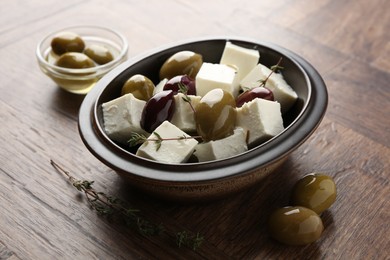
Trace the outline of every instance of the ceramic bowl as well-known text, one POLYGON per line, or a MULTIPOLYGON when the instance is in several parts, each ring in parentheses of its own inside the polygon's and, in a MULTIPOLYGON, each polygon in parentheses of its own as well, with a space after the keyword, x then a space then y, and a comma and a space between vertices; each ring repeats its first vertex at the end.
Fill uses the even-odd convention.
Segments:
POLYGON ((86 94, 95 85, 97 81, 114 68, 126 60, 128 48, 128 42, 122 34, 114 30, 98 26, 75 26, 62 29, 51 33, 44 37, 38 44, 36 51, 36 55, 40 69, 60 87, 69 92, 77 94, 86 94), (115 58, 106 64, 98 65, 92 68, 74 69, 67 68, 56 66, 54 61, 57 57, 51 50, 51 42, 53 38, 61 32, 72 32, 78 34, 84 41, 86 45, 97 44, 108 48, 115 58))
POLYGON ((328 97, 326 87, 319 73, 304 59, 291 51, 273 44, 237 37, 211 37, 185 41, 161 47, 130 59, 102 78, 85 98, 80 109, 79 118, 79 131, 83 141, 92 154, 105 164, 109 166, 132 186, 157 196, 165 198, 181 200, 200 200, 223 197, 241 191, 260 182, 266 176, 274 171, 282 164, 289 154, 302 144, 315 130, 320 123, 326 111, 328 97), (283 74, 286 80, 298 94, 299 99, 284 117, 285 131, 264 143, 236 156, 222 160, 199 163, 165 164, 139 157, 111 140, 104 132, 101 104, 119 97, 123 83, 134 74, 144 74, 157 84, 159 80, 158 73, 161 66, 168 57, 181 50, 189 50, 202 54, 204 62, 218 63, 227 40, 240 46, 259 50, 261 63, 268 66, 276 64, 281 56, 283 60, 283 74))

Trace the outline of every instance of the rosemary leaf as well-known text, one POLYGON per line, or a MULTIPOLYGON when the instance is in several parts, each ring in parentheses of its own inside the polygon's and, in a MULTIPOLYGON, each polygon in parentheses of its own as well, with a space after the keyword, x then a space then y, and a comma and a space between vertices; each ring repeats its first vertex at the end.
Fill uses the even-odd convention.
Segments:
POLYGON ((282 68, 284 67, 280 66, 282 59, 282 57, 280 57, 280 59, 278 61, 276 65, 271 66, 271 71, 268 76, 264 79, 260 79, 259 81, 260 83, 260 87, 265 87, 266 84, 268 80, 275 71, 277 70, 284 69, 282 68))
POLYGON ((134 132, 133 134, 132 132, 130 139, 128 141, 129 146, 132 147, 136 146, 143 143, 147 140, 147 137, 145 135, 134 132))
POLYGON ((157 140, 155 140, 156 150, 157 152, 161 147, 161 145, 163 140, 160 135, 156 132, 153 132, 154 135, 157 136, 157 140))
POLYGON ((188 91, 188 87, 184 85, 184 84, 180 82, 179 84, 178 82, 179 92, 180 93, 184 94, 184 97, 182 97, 182 100, 186 102, 190 105, 192 111, 195 113, 195 109, 192 104, 191 101, 192 101, 190 97, 187 95, 188 91))
POLYGON ((180 231, 182 232, 178 232, 176 236, 176 241, 177 245, 179 248, 184 245, 185 246, 192 248, 194 251, 198 249, 202 243, 204 239, 198 232, 196 235, 194 235, 186 231, 180 231))

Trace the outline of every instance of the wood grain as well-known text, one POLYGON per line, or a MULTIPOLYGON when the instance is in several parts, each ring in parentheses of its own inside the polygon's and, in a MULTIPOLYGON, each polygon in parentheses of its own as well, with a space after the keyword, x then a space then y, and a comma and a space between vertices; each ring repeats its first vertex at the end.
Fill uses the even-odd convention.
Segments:
POLYGON ((245 1, 230 0, 200 1, 82 1, 76 0, 56 2, 46 0, 16 1, 0 1, 0 118, 1 124, 0 132, 0 259, 269 259, 390 259, 390 206, 389 202, 390 152, 389 82, 390 76, 389 54, 390 2, 385 0, 362 1, 309 0, 245 1), (261 183, 240 194, 217 201, 199 204, 182 204, 159 200, 131 189, 115 173, 90 154, 80 139, 77 128, 78 109, 84 97, 63 92, 39 70, 34 54, 38 41, 51 31, 74 24, 92 24, 108 26, 123 32, 130 44, 129 57, 162 45, 184 39, 212 35, 236 35, 276 43, 297 53, 312 63, 325 79, 329 93, 329 106, 324 120, 318 129, 302 146, 292 153, 280 169, 261 183), (302 247, 290 247, 279 244, 269 237, 266 227, 268 217, 275 208, 288 205, 292 186, 301 176, 314 171, 324 172, 334 177, 338 190, 337 202, 321 216, 326 229, 318 242, 302 247), (186 230, 203 233, 205 241, 198 251, 177 247, 169 237, 143 237, 136 232, 121 225, 109 222, 90 209, 85 199, 50 164, 51 158, 80 179, 94 180, 96 189, 123 198, 139 209, 150 220, 163 223, 170 230, 186 230))

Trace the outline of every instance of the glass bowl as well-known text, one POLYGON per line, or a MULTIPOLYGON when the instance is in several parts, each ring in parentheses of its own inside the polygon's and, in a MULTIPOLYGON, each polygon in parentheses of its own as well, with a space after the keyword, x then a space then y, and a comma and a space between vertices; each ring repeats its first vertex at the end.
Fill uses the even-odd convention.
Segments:
POLYGON ((97 26, 73 26, 56 31, 51 33, 42 39, 38 44, 36 51, 36 55, 40 69, 60 87, 69 92, 79 94, 86 94, 96 83, 100 78, 127 59, 128 43, 122 34, 111 29, 97 26), (113 54, 114 58, 113 60, 105 64, 89 68, 73 69, 56 66, 54 63, 56 59, 51 47, 51 42, 54 37, 61 32, 72 32, 78 34, 84 41, 86 46, 93 44, 98 44, 106 47, 113 54))

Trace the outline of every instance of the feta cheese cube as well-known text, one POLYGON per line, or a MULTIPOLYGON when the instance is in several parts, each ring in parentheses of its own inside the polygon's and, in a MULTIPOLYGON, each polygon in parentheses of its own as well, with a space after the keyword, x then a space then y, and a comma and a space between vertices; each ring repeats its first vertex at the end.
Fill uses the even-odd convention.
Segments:
POLYGON ((202 162, 215 160, 228 158, 242 153, 248 150, 246 140, 247 133, 242 127, 236 127, 233 134, 225 138, 213 141, 198 144, 195 148, 194 155, 198 158, 199 162, 202 162))
POLYGON ((168 81, 168 80, 169 79, 165 78, 161 80, 155 87, 153 94, 156 94, 162 91, 163 91, 163 89, 165 85, 168 81))
POLYGON ((146 158, 161 162, 168 163, 182 163, 187 161, 192 154, 196 145, 198 144, 198 141, 192 138, 187 139, 183 137, 190 137, 190 136, 168 121, 164 121, 161 125, 156 128, 155 130, 148 138, 139 148, 136 153, 136 155, 146 158), (159 138, 164 139, 171 139, 169 140, 164 140, 158 142, 159 138))
POLYGON ((140 124, 142 111, 146 103, 145 101, 136 98, 130 93, 110 101, 102 104, 102 108, 104 125, 104 129, 107 135, 113 140, 123 144, 126 144, 130 137, 133 132, 144 134, 148 134, 141 128, 140 124))
MULTIPOLYGON (((195 114, 191 107, 189 103, 183 99, 186 96, 182 93, 178 93, 178 94, 174 96, 175 108, 171 119, 170 122, 179 128, 187 133, 189 133, 196 132, 195 115, 195 114)), ((201 98, 200 96, 188 95, 189 99, 190 97, 192 107, 196 107, 196 106, 199 102, 201 98)))
POLYGON ((238 83, 236 80, 236 70, 228 65, 220 64, 216 64, 208 63, 204 62, 201 67, 195 79, 195 83, 196 87, 197 95, 203 96, 211 90, 216 88, 220 88, 228 92, 233 94, 233 96, 237 96, 239 89, 238 83))
POLYGON ((263 99, 258 98, 246 103, 241 107, 236 109, 237 113, 236 125, 248 131, 248 146, 255 145, 268 139, 278 134, 284 130, 283 121, 281 113, 281 108, 279 103, 275 101, 271 101, 263 99))
MULTIPOLYGON (((288 84, 284 79, 282 75, 278 73, 272 73, 272 74, 267 81, 265 87, 269 88, 273 93, 275 100, 281 104, 281 108, 282 114, 286 112, 293 106, 296 101, 298 97, 295 91, 288 84)), ((246 89, 251 89, 257 87, 261 84, 261 80, 265 80, 271 72, 271 69, 261 64, 259 64, 251 70, 248 75, 241 80, 240 84, 241 88, 246 89)))
POLYGON ((220 62, 220 64, 230 65, 237 68, 237 84, 258 64, 260 56, 259 51, 257 50, 246 48, 236 45, 230 42, 226 42, 226 43, 220 62))

